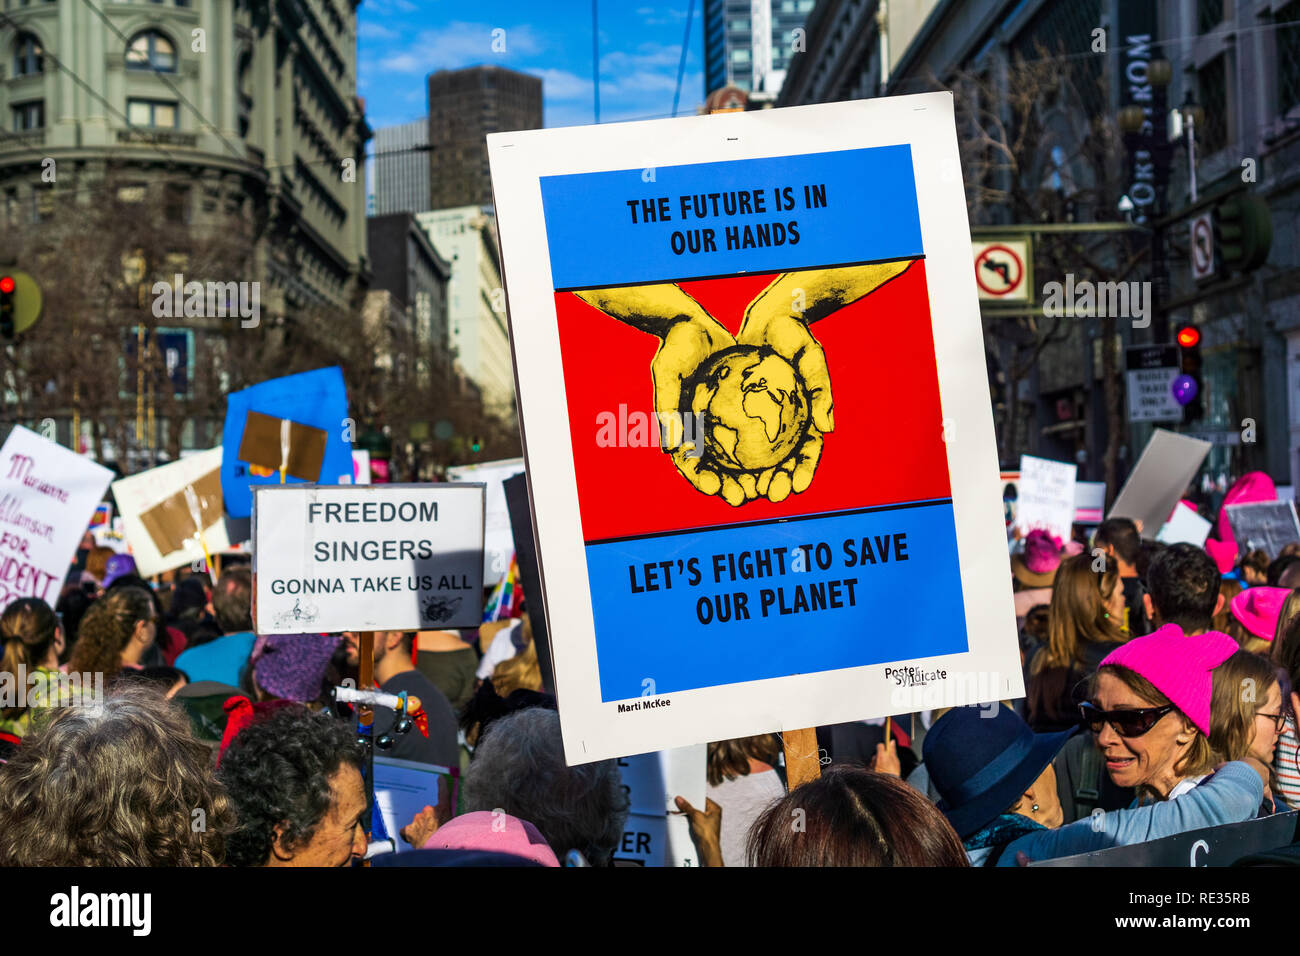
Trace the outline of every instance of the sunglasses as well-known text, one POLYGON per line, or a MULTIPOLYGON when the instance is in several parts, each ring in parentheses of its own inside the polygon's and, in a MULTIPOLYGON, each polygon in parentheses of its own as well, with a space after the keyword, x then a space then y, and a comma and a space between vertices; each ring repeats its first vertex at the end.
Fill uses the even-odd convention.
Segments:
POLYGON ((1176 709, 1172 703, 1161 707, 1104 711, 1089 702, 1080 704, 1080 711, 1084 721, 1093 734, 1099 734, 1104 724, 1109 723, 1120 736, 1128 738, 1140 737, 1146 734, 1166 715, 1176 709))

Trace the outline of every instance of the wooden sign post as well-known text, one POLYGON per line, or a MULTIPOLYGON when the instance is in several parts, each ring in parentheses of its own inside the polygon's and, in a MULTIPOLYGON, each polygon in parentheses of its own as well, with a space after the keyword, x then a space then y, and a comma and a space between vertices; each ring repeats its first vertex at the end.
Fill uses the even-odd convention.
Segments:
POLYGON ((818 779, 820 775, 820 760, 815 727, 783 731, 783 737, 787 776, 787 786, 790 791, 804 783, 818 779))
MULTIPOLYGON (((374 789, 374 749, 373 730, 374 716, 372 707, 363 703, 358 703, 358 731, 366 743, 365 766, 365 787, 368 806, 366 825, 368 842, 373 832, 373 822, 375 810, 374 789)), ((361 631, 359 635, 359 688, 363 690, 373 689, 374 684, 374 659, 373 652, 375 631, 361 631)), ((371 863, 367 860, 362 864, 368 867, 371 863)))

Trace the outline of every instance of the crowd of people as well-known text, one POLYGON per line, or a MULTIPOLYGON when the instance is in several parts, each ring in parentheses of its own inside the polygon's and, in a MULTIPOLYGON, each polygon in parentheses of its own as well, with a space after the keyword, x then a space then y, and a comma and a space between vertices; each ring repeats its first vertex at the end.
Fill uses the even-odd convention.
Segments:
MULTIPOLYGON (((789 787, 780 734, 711 742, 707 754, 707 798, 698 808, 679 796, 702 866, 1017 866, 1280 813, 1299 803, 1300 541, 1271 554, 1146 541, 1134 521, 1114 517, 1071 543, 1034 530, 1013 550, 1010 567, 1026 695, 1021 699, 817 728, 824 767, 816 780, 789 787)), ((128 556, 90 552, 53 607, 34 597, 15 601, 0 613, 0 672, 26 689, 0 709, 0 864, 34 866, 348 866, 366 857, 372 838, 366 755, 351 707, 334 700, 330 689, 359 680, 364 645, 357 634, 256 635, 251 617, 252 581, 248 566, 231 565, 216 579, 182 571, 161 582, 141 579, 128 556)), ((400 830, 409 852, 375 856, 374 865, 607 866, 616 862, 630 803, 616 761, 566 765, 555 698, 545 692, 527 612, 471 631, 377 632, 372 645, 376 688, 419 701, 410 715, 376 707, 372 740, 391 757, 457 770, 461 784, 454 800, 447 788, 400 830)))

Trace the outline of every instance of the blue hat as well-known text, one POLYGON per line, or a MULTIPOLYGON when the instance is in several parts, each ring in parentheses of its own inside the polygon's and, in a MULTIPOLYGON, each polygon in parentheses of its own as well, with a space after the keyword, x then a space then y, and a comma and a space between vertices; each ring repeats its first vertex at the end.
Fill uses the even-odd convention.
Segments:
POLYGON ((937 805, 963 840, 1013 806, 1044 770, 1078 728, 1057 733, 1037 734, 1012 710, 1001 704, 991 717, 983 707, 957 707, 945 714, 928 732, 923 743, 923 759, 931 781, 942 797, 937 805))

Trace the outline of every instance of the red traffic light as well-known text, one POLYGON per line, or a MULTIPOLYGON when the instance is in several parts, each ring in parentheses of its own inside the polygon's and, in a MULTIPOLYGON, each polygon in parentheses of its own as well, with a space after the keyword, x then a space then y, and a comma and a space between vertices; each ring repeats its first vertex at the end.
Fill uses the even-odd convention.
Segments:
POLYGON ((1178 344, 1184 348, 1190 348, 1194 347, 1199 343, 1200 335, 1199 330, 1191 325, 1178 330, 1176 337, 1178 344))
POLYGON ((13 292, 15 288, 15 281, 12 276, 7 276, 0 277, 0 293, 8 294, 13 292))

